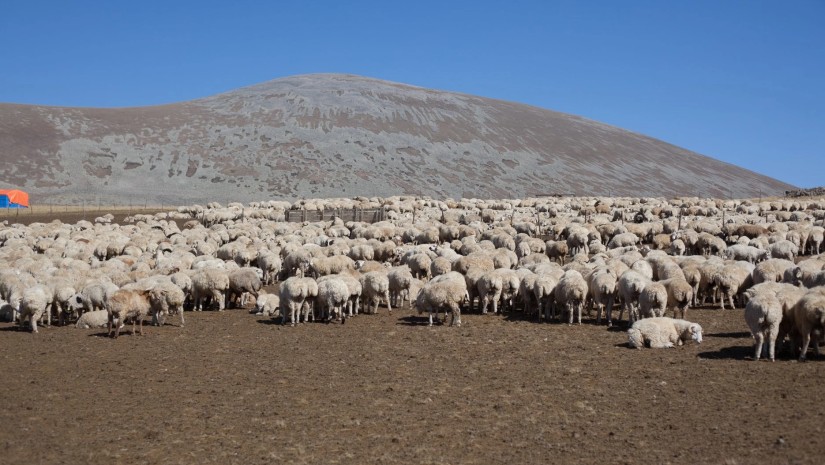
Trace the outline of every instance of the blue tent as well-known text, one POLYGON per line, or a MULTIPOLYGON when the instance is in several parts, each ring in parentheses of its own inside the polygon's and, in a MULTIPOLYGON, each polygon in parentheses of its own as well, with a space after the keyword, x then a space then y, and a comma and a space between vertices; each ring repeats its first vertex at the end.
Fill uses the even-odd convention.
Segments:
POLYGON ((8 190, 2 189, 0 192, 0 208, 27 208, 29 204, 28 194, 22 191, 16 190, 8 190))

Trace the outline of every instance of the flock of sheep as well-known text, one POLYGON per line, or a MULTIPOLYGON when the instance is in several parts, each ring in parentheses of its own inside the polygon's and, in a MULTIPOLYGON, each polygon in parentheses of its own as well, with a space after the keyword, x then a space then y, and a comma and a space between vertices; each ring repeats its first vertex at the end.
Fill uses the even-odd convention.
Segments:
POLYGON ((766 202, 688 198, 534 198, 515 200, 445 200, 403 196, 387 198, 315 199, 301 201, 179 207, 177 211, 129 217, 123 225, 113 224, 111 215, 70 225, 61 222, 2 225, 0 242, 0 319, 29 325, 35 333, 39 322, 76 320, 78 328, 106 327, 115 338, 126 321, 142 333, 144 318, 161 325, 172 314, 184 325, 184 308, 196 310, 242 307, 254 300, 254 312, 291 324, 317 320, 342 322, 359 313, 376 313, 382 304, 390 312, 408 302, 433 322, 441 311, 451 324, 460 325, 462 312, 523 314, 523 318, 581 324, 583 313, 608 326, 627 322, 630 346, 661 348, 703 339, 701 326, 686 320, 689 308, 708 304, 744 308, 744 319, 754 337, 754 357, 774 357, 776 343, 789 339, 789 350, 804 360, 812 340, 816 353, 825 328, 825 256, 821 256, 824 235, 825 201, 785 200, 766 202), (381 208, 385 220, 377 223, 345 222, 331 215, 328 221, 293 223, 284 221, 287 209, 334 211, 355 208, 381 208), (265 293, 261 288, 279 282, 278 294, 265 293))

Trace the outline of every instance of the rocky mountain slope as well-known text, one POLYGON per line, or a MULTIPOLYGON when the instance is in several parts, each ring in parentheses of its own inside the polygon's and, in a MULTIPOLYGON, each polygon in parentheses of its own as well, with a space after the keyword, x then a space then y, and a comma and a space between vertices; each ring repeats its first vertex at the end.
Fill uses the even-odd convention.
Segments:
POLYGON ((782 193, 795 186, 657 140, 587 119, 522 104, 429 89, 349 75, 322 74, 284 78, 193 101, 160 106, 116 109, 72 108, 0 104, 0 185, 30 191, 33 203, 77 201, 175 203, 245 201, 281 198, 416 194, 438 197, 513 197, 559 193, 586 195, 702 195, 747 197, 782 193))

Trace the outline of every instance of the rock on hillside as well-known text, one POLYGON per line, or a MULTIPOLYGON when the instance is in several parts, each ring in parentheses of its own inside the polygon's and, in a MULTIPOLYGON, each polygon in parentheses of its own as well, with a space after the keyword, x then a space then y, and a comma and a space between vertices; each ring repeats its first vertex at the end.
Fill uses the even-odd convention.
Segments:
POLYGON ((383 196, 406 193, 446 197, 513 197, 557 193, 604 195, 700 195, 748 197, 782 193, 794 186, 645 136, 583 118, 521 104, 347 75, 301 75, 280 79, 197 100, 161 106, 115 109, 70 108, 0 104, 0 160, 3 164, 3 186, 27 189, 35 202, 77 200, 113 202, 136 200, 171 203, 247 201, 273 198, 383 196))

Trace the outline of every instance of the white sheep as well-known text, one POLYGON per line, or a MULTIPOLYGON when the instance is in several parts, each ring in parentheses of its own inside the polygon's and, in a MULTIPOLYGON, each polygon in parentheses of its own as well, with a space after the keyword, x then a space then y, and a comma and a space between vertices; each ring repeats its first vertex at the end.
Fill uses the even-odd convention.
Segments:
POLYGON ((636 271, 632 270, 628 270, 621 275, 618 282, 619 293, 622 298, 623 306, 619 316, 620 321, 625 308, 628 312, 628 321, 631 323, 639 319, 639 312, 638 308, 640 295, 644 289, 651 281, 650 279, 636 271))
POLYGON ((575 270, 568 270, 561 278, 555 288, 555 297, 556 303, 564 307, 568 315, 568 324, 572 326, 574 318, 574 313, 577 317, 577 323, 581 325, 582 308, 586 299, 588 291, 588 285, 581 273, 575 270))
POLYGON ((318 296, 317 300, 321 309, 321 318, 327 321, 334 319, 344 322, 346 318, 344 307, 349 299, 350 293, 348 286, 343 280, 334 277, 322 280, 318 282, 318 296))
POLYGON ((270 294, 265 292, 261 292, 256 300, 255 306, 252 311, 257 315, 272 317, 279 316, 280 300, 279 296, 275 294, 270 294))
POLYGON ((362 296, 368 305, 373 304, 373 309, 372 314, 377 313, 379 303, 383 298, 390 313, 392 312, 392 308, 389 293, 389 279, 386 273, 379 271, 372 271, 364 274, 360 280, 362 288, 362 296))
POLYGON ((825 329, 825 288, 820 287, 810 291, 803 296, 796 304, 793 311, 797 330, 802 338, 802 342, 799 360, 804 362, 813 334, 814 336, 814 350, 817 356, 819 356, 819 349, 818 338, 825 329))
POLYGON ((229 275, 225 270, 212 268, 207 268, 197 271, 192 277, 192 298, 195 311, 201 311, 204 306, 204 300, 210 298, 218 302, 219 311, 225 308, 227 294, 230 284, 229 275))
POLYGON ((184 327, 184 309, 185 293, 176 285, 170 281, 166 282, 162 281, 151 288, 150 293, 150 299, 155 307, 152 312, 153 322, 162 326, 164 322, 163 316, 176 313, 180 318, 180 326, 184 327))
POLYGON ((601 324, 602 310, 604 308, 608 327, 612 327, 612 310, 615 297, 617 291, 618 279, 614 271, 609 268, 602 268, 594 271, 590 276, 588 282, 590 294, 592 298, 592 302, 597 306, 597 324, 601 324))
POLYGON ((50 309, 53 296, 52 291, 42 284, 38 284, 23 291, 22 298, 19 309, 20 310, 19 323, 22 324, 27 317, 30 321, 31 329, 33 333, 37 333, 37 321, 46 316, 46 324, 50 326, 51 320, 51 313, 50 309))
POLYGON ((668 294, 667 289, 661 282, 649 282, 643 289, 639 296, 640 315, 642 318, 659 317, 665 316, 668 303, 668 294))
POLYGON ((80 329, 103 328, 108 324, 108 310, 96 310, 83 313, 78 319, 75 326, 80 329))
POLYGON ((647 345, 651 348, 672 348, 692 339, 698 343, 702 343, 702 329, 699 324, 680 319, 675 319, 667 317, 654 317, 635 321, 628 331, 629 345, 634 348, 641 349, 647 345))
POLYGON ((779 333, 779 329, 783 315, 782 305, 773 293, 763 292, 752 297, 745 306, 744 317, 754 339, 754 359, 759 360, 762 353, 763 345, 767 337, 768 343, 768 356, 771 361, 775 361, 775 344, 779 333))
POLYGON ((450 325, 461 326, 461 305, 464 300, 469 298, 466 283, 462 275, 453 271, 432 279, 421 288, 415 301, 415 307, 420 314, 425 311, 429 311, 429 326, 433 326, 433 313, 437 314, 439 310, 445 311, 445 320, 447 311, 451 312, 451 320, 450 325))

